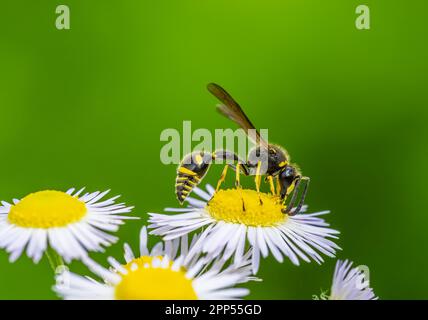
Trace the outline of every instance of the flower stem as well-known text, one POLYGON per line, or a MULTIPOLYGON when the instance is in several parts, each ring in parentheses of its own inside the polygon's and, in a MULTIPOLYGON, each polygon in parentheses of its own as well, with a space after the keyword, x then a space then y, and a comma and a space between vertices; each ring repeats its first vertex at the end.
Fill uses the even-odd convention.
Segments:
POLYGON ((55 273, 57 272, 57 268, 65 265, 63 260, 62 258, 56 251, 49 247, 45 252, 46 256, 53 271, 55 273))

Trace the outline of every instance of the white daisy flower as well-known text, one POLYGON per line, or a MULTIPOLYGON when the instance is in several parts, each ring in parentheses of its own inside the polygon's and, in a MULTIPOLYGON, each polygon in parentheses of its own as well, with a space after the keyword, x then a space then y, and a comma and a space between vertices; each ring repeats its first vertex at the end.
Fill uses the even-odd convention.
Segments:
POLYGON ((379 299, 375 295, 372 288, 370 288, 368 274, 358 267, 351 268, 353 263, 347 260, 343 261, 338 260, 336 264, 330 296, 325 294, 321 295, 321 299, 326 300, 375 300, 379 299))
POLYGON ((19 200, 13 200, 13 204, 2 201, 0 208, 0 247, 10 253, 9 260, 12 262, 19 258, 25 249, 28 256, 36 263, 40 260, 44 253, 50 247, 68 263, 73 259, 81 259, 87 256, 87 251, 103 251, 103 246, 107 246, 117 241, 117 238, 108 233, 117 231, 123 220, 135 218, 121 215, 131 211, 132 207, 127 207, 122 203, 116 204, 115 201, 119 196, 104 200, 100 200, 110 191, 87 193, 81 196, 83 189, 74 193, 74 188, 66 192, 49 190, 32 193, 19 200))
POLYGON ((149 228, 154 229, 149 233, 163 236, 165 240, 172 240, 204 227, 199 240, 194 246, 211 257, 221 256, 227 260, 234 254, 234 261, 239 262, 242 258, 246 245, 247 240, 253 249, 252 260, 252 267, 254 275, 258 272, 260 256, 267 257, 270 252, 279 262, 283 262, 283 256, 287 256, 295 265, 299 265, 300 259, 309 262, 311 258, 318 263, 324 262, 319 252, 334 258, 336 250, 341 248, 327 238, 337 238, 338 231, 328 228, 328 224, 319 216, 329 213, 328 211, 309 214, 298 214, 294 216, 288 216, 280 211, 283 207, 276 196, 264 193, 260 194, 262 201, 261 205, 256 191, 247 189, 229 189, 216 191, 208 184, 205 191, 195 187, 192 191, 202 199, 186 198, 190 206, 186 208, 166 208, 165 211, 176 212, 180 213, 172 215, 149 213, 149 228), (243 210, 242 199, 245 204, 245 211, 243 210))
POLYGON ((235 285, 250 280, 251 270, 250 263, 247 259, 250 253, 245 254, 243 261, 239 266, 235 265, 225 266, 225 262, 220 259, 215 261, 209 260, 196 254, 191 260, 186 259, 187 255, 194 250, 193 244, 198 240, 198 236, 194 236, 190 249, 188 245, 187 236, 172 241, 158 242, 149 253, 146 228, 143 227, 140 234, 140 256, 136 258, 128 244, 124 246, 125 251, 124 258, 126 263, 122 264, 111 257, 107 258, 112 268, 107 270, 88 258, 84 261, 94 274, 103 279, 104 283, 72 273, 66 270, 56 277, 57 282, 54 288, 55 292, 65 299, 95 299, 138 300, 175 300, 204 299, 233 299, 240 298, 248 294, 250 290, 243 288, 234 288, 235 285), (181 253, 177 255, 179 245, 181 253))

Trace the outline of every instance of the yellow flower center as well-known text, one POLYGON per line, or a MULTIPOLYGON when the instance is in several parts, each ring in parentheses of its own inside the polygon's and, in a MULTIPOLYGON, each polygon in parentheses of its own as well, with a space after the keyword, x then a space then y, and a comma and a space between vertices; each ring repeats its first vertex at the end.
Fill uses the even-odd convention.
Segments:
POLYGON ((87 209, 84 202, 63 192, 47 190, 48 191, 41 191, 27 195, 17 204, 12 206, 8 215, 9 222, 21 227, 32 228, 43 228, 62 227, 82 219, 86 215, 87 209))
MULTIPOLYGON (((122 276, 122 281, 115 287, 115 297, 119 300, 194 300, 198 298, 192 286, 192 281, 185 277, 186 269, 180 268, 177 272, 171 269, 172 262, 168 268, 152 267, 152 257, 144 256, 139 258, 135 259, 124 266, 128 273, 122 276), (138 266, 134 271, 131 267, 134 263, 138 266)), ((162 260, 162 256, 157 258, 162 260)))
POLYGON ((260 193, 260 199, 263 201, 260 203, 259 197, 256 191, 248 189, 228 189, 226 190, 219 190, 208 203, 206 207, 211 216, 217 220, 222 220, 231 223, 237 223, 249 226, 264 226, 262 227, 272 226, 284 222, 288 216, 281 211, 283 207, 278 197, 270 194, 260 193))

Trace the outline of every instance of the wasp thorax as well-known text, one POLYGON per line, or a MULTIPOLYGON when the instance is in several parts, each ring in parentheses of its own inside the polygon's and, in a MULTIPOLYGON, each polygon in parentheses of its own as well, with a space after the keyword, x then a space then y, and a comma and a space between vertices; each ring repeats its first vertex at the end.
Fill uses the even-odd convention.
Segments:
POLYGON ((269 145, 268 148, 262 147, 255 147, 250 150, 248 157, 248 163, 251 173, 252 174, 256 174, 257 166, 260 165, 260 173, 263 174, 275 175, 284 167, 288 164, 288 157, 286 151, 280 147, 275 145, 269 145))

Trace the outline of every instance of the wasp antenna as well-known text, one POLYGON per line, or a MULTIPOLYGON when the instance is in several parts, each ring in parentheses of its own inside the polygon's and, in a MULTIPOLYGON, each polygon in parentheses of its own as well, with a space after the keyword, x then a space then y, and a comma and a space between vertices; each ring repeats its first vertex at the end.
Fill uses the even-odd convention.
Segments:
MULTIPOLYGON (((298 194, 301 181, 302 180, 301 177, 297 177, 299 178, 296 178, 295 185, 292 195, 291 199, 285 209, 285 211, 283 208, 283 213, 285 213, 289 215, 294 215, 295 211, 293 213, 292 211, 294 206, 297 199, 297 196, 298 194)), ((285 202, 286 198, 285 200, 284 198, 284 204, 285 202)))
POLYGON ((309 187, 310 178, 308 177, 304 177, 303 176, 302 181, 306 181, 302 194, 302 195, 298 204, 298 205, 293 213, 293 215, 299 213, 304 204, 305 198, 307 193, 308 185, 309 187))
POLYGON ((284 213, 286 213, 291 216, 293 216, 299 213, 304 204, 305 199, 307 192, 310 180, 310 178, 305 176, 304 177, 300 177, 293 192, 293 195, 288 207, 284 213), (302 194, 301 194, 300 198, 297 203, 297 205, 294 209, 293 207, 297 198, 297 193, 298 193, 303 181, 305 181, 302 194))

